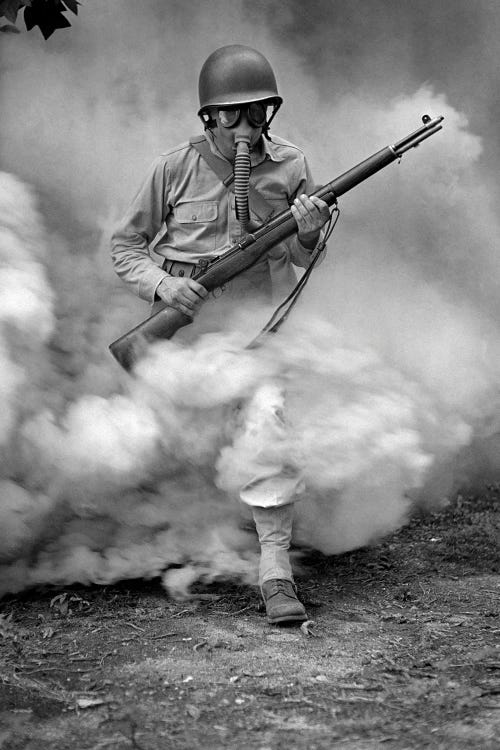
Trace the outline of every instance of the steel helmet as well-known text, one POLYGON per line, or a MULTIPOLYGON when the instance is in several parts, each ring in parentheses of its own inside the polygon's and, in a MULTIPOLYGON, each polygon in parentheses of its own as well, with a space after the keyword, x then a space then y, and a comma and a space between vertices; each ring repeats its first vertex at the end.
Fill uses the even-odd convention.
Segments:
POLYGON ((218 49, 209 56, 202 67, 199 78, 199 97, 200 107, 199 116, 212 106, 226 107, 250 102, 267 100, 275 105, 276 111, 283 101, 278 93, 276 81, 272 68, 268 61, 261 53, 254 49, 243 45, 229 45, 218 49))

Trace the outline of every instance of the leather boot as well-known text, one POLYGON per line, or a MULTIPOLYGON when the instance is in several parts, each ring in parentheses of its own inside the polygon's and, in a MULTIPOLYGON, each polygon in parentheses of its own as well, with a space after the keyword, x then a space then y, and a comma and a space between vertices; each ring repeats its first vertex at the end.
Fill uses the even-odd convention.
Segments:
POLYGON ((307 615, 304 607, 297 597, 295 587, 291 581, 284 579, 271 579, 262 583, 261 590, 266 607, 266 611, 268 622, 272 624, 288 622, 302 622, 307 620, 307 615))

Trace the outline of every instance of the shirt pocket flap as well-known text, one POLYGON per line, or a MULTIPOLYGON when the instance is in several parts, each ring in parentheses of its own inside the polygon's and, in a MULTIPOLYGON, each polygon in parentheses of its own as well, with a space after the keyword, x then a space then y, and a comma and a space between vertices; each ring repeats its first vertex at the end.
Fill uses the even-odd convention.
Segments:
POLYGON ((202 223, 216 220, 218 213, 218 203, 213 201, 211 202, 194 202, 186 203, 176 206, 174 210, 176 220, 181 224, 190 223, 202 223))

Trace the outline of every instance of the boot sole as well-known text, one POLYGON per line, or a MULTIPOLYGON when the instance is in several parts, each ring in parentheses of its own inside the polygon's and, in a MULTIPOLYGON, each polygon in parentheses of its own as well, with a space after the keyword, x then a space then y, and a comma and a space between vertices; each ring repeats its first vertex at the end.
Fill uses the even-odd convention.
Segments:
POLYGON ((276 624, 286 622, 304 622, 308 620, 307 616, 303 615, 282 615, 282 616, 270 618, 271 617, 267 617, 268 624, 276 624))

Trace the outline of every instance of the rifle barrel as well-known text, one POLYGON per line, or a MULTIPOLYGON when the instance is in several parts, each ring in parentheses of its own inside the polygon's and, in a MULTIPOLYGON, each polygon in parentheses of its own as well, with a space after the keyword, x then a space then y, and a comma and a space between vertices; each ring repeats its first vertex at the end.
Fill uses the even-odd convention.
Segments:
POLYGON ((421 127, 392 146, 393 150, 397 155, 399 157, 408 150, 419 145, 418 144, 436 132, 442 129, 441 123, 445 116, 440 116, 432 119, 428 116, 424 115, 423 119, 425 123, 421 127))

